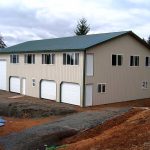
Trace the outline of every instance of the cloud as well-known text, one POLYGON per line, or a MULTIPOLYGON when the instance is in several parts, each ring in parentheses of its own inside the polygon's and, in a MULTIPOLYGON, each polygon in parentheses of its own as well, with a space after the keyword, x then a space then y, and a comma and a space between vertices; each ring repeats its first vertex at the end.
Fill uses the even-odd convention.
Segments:
POLYGON ((148 37, 150 33, 149 25, 150 15, 150 8, 147 4, 148 0, 143 1, 139 0, 127 0, 123 1, 119 0, 114 1, 112 0, 105 0, 101 1, 97 0, 80 0, 62 0, 64 1, 56 0, 6 0, 0 0, 0 16, 1 20, 0 27, 0 32, 4 37, 7 45, 12 45, 29 40, 34 40, 38 39, 58 37, 74 35, 74 30, 76 26, 77 22, 81 17, 85 17, 90 25, 91 29, 90 34, 95 33, 108 32, 126 30, 132 30, 140 36, 143 37, 148 37))

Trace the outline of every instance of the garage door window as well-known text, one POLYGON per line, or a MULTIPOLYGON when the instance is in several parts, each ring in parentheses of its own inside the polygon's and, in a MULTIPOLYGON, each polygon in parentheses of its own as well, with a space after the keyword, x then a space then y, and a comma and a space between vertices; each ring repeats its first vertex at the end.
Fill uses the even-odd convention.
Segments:
POLYGON ((63 65, 79 65, 79 53, 64 53, 63 56, 63 65))
POLYGON ((15 63, 13 64, 18 63, 19 63, 19 55, 17 54, 13 54, 11 55, 10 56, 10 63, 15 63))

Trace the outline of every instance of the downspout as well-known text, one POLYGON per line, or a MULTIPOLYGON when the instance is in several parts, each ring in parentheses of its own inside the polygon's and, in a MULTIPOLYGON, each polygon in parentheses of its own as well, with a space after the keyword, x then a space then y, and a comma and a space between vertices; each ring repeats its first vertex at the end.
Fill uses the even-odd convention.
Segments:
POLYGON ((86 62, 86 50, 84 50, 83 59, 83 96, 82 107, 85 107, 85 76, 86 62))

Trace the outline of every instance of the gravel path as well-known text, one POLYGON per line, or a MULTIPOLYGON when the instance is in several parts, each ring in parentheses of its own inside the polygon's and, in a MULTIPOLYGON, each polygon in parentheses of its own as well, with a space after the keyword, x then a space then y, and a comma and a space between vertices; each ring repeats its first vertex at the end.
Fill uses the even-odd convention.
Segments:
POLYGON ((14 133, 8 136, 0 138, 0 144, 4 145, 5 149, 8 150, 37 150, 37 148, 44 149, 41 147, 45 144, 52 145, 50 144, 55 144, 61 139, 75 134, 80 131, 86 130, 93 127, 98 126, 96 125, 101 124, 107 120, 108 120, 114 117, 122 114, 128 111, 129 111, 130 108, 120 108, 116 109, 113 109, 100 111, 90 112, 92 111, 87 112, 83 112, 70 115, 52 123, 52 122, 37 126, 34 127, 23 131, 19 133, 14 133))

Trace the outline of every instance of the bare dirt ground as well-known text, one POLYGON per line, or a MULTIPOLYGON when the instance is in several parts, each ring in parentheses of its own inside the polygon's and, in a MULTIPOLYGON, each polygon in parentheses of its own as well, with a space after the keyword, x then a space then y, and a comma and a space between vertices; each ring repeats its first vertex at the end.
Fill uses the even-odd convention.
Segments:
MULTIPOLYGON (((11 134, 14 133, 20 132, 29 128, 39 125, 52 121, 55 121, 61 117, 59 116, 51 116, 49 117, 36 119, 20 118, 4 117, 3 117, 7 122, 6 121, 5 126, 1 127, 0 130, 0 137, 6 136, 11 134)), ((3 145, 0 145, 0 150, 4 150, 5 149, 1 146, 3 145)))
POLYGON ((150 150, 150 109, 136 108, 131 111, 121 116, 115 118, 106 122, 102 125, 100 125, 94 128, 78 134, 70 138, 65 139, 61 141, 61 145, 65 145, 64 148, 60 148, 61 150, 65 149, 66 150, 150 150))
MULTIPOLYGON (((14 93, 4 92, 6 91, 0 91, 0 116, 8 116, 4 118, 7 120, 6 126, 0 128, 0 137, 6 136, 17 132, 21 132, 32 127, 44 124, 50 121, 54 121, 60 118, 72 113, 83 112, 104 111, 102 110, 108 111, 112 110, 113 112, 119 108, 127 108, 138 107, 129 112, 124 115, 110 120, 101 125, 89 130, 80 132, 76 135, 68 139, 68 138, 63 140, 58 144, 65 145, 65 149, 72 150, 83 150, 87 149, 92 150, 104 149, 115 150, 150 150, 150 110, 144 110, 139 107, 150 107, 150 99, 137 100, 133 101, 111 104, 103 105, 91 107, 83 108, 77 106, 66 104, 61 103, 57 103, 53 101, 40 99, 27 96, 21 96, 14 93), (18 118, 11 118, 16 117, 18 118)), ((4 150, 1 146, 0 150, 4 150)))
POLYGON ((0 130, 0 136, 5 136, 15 132, 19 132, 28 128, 30 128, 34 126, 46 123, 51 121, 55 121, 61 117, 59 116, 52 116, 50 117, 42 118, 38 119, 34 119, 22 118, 17 118, 7 117, 3 117, 3 120, 4 118, 7 122, 6 121, 5 126, 1 127, 0 130))

